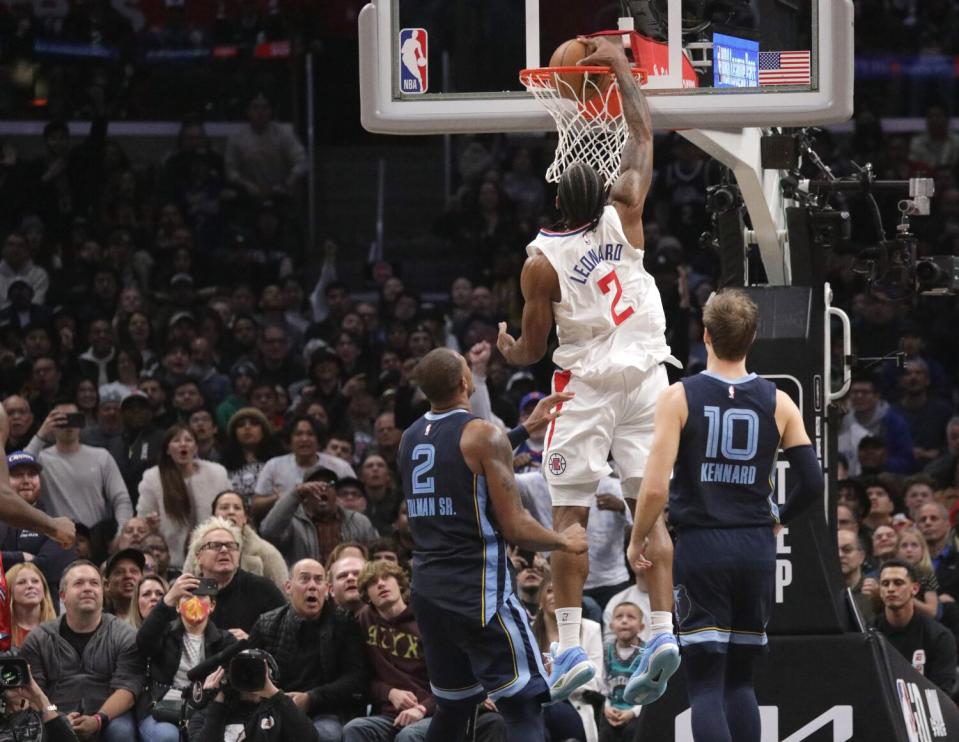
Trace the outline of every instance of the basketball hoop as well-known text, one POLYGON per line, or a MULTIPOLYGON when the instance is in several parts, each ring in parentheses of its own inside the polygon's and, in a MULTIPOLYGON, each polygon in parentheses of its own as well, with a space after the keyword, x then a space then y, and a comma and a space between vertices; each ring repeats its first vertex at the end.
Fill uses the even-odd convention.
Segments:
MULTIPOLYGON (((563 172, 572 162, 583 161, 593 166, 601 175, 608 188, 618 177, 622 150, 629 133, 626 122, 623 118, 616 76, 610 67, 597 66, 527 68, 520 72, 520 80, 526 88, 546 109, 555 121, 559 137, 554 160, 545 173, 548 182, 558 182, 563 172)), ((640 85, 648 79, 645 70, 638 68, 631 69, 640 85)))

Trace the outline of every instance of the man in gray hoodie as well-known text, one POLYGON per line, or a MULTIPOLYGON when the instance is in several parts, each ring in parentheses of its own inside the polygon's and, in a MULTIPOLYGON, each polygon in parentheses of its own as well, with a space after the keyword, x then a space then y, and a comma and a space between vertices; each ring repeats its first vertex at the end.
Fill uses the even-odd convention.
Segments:
POLYGON ((143 688, 144 668, 136 644, 136 631, 129 623, 103 612, 103 581, 94 563, 80 559, 67 566, 62 575, 60 597, 64 610, 64 616, 44 623, 30 633, 21 649, 21 655, 29 663, 34 679, 60 711, 67 713, 75 732, 82 738, 96 737, 105 742, 128 742, 136 738, 136 727, 132 712, 137 694, 143 688))

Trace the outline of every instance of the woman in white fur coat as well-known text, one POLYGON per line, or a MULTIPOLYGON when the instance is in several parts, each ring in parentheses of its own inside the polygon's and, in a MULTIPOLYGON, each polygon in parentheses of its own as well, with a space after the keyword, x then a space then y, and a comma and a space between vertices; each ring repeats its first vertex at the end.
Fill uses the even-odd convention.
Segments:
MULTIPOLYGON (((258 535, 250 524, 248 507, 243 497, 233 490, 227 489, 218 494, 212 503, 212 514, 230 521, 241 530, 240 568, 248 572, 265 577, 273 582, 282 590, 289 577, 289 570, 280 552, 270 543, 258 535)), ((188 555, 183 570, 196 575, 196 561, 194 555, 188 555)))

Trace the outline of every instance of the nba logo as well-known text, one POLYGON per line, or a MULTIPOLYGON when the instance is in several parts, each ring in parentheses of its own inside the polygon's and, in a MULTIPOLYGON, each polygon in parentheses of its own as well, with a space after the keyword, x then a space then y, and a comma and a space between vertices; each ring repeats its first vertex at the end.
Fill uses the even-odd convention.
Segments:
POLYGON ((422 94, 427 92, 428 86, 428 36, 425 28, 406 28, 401 30, 399 38, 400 60, 400 91, 404 94, 422 94))

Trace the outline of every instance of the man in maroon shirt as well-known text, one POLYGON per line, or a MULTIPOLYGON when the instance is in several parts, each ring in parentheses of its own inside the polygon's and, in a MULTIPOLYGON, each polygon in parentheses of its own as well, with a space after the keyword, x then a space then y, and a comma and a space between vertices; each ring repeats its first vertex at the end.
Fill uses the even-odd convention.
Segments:
POLYGON ((374 740, 385 742, 423 742, 436 704, 430 689, 419 630, 413 613, 403 597, 408 594, 409 582, 405 573, 398 565, 385 561, 368 563, 358 578, 359 594, 370 604, 363 607, 356 616, 367 639, 366 651, 371 671, 369 694, 375 716, 351 720, 344 729, 343 742, 367 742, 374 740))

